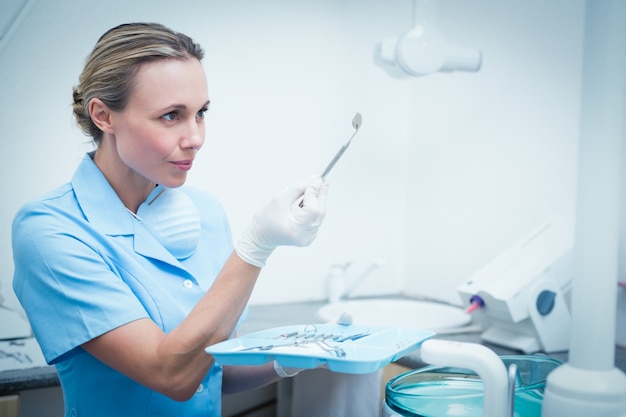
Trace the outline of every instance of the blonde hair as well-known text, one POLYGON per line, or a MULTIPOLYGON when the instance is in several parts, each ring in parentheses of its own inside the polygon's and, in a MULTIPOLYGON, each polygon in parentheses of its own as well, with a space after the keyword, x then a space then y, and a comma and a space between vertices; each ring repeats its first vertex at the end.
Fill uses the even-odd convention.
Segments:
POLYGON ((134 77, 141 64, 161 59, 186 59, 195 58, 202 61, 204 54, 202 48, 189 37, 156 23, 130 23, 120 25, 111 29, 101 36, 88 58, 79 79, 79 84, 73 88, 73 113, 80 128, 87 136, 91 136, 97 146, 101 142, 102 132, 92 121, 89 114, 89 101, 99 97, 112 111, 121 111, 125 108, 134 85, 134 77))

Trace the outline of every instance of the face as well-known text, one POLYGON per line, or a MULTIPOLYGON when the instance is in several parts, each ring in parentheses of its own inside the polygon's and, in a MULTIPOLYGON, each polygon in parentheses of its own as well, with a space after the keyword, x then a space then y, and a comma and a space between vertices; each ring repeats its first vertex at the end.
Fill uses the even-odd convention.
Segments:
POLYGON ((135 76, 134 88, 126 108, 121 112, 112 112, 111 117, 111 128, 117 155, 127 170, 127 175, 136 177, 130 180, 145 178, 148 182, 172 188, 183 185, 197 153, 204 142, 205 134, 204 116, 209 104, 206 78, 201 63, 196 59, 166 59, 143 64, 135 76))

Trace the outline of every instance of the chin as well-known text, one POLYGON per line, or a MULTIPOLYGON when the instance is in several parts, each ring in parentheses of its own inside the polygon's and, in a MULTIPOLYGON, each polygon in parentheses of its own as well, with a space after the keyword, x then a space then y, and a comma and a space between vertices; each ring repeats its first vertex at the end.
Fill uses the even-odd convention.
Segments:
POLYGON ((164 187, 169 188, 177 188, 185 184, 186 180, 186 176, 182 178, 170 178, 164 181, 157 183, 164 187))

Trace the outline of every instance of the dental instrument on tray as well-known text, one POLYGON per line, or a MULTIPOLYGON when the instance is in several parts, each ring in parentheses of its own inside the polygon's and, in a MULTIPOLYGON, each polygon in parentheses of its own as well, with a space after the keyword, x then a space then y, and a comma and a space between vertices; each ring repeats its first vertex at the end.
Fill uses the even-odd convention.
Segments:
POLYGON ((301 337, 298 336, 285 338, 293 341, 289 343, 282 343, 263 345, 237 349, 238 351, 257 350, 268 350, 279 347, 301 346, 307 344, 315 343, 319 341, 328 341, 338 343, 353 341, 366 337, 371 334, 367 332, 363 332, 345 336, 341 334, 323 334, 301 337))
POLYGON ((334 323, 308 324, 283 326, 259 331, 217 343, 205 348, 206 353, 213 356, 216 362, 222 365, 258 365, 275 360, 281 367, 311 369, 326 365, 331 372, 354 374, 369 374, 406 355, 420 347, 423 342, 436 334, 432 331, 409 328, 374 326, 347 325, 334 323))
POLYGON ((286 342, 271 343, 247 347, 239 347, 235 350, 239 352, 250 351, 267 351, 279 348, 299 347, 311 345, 317 345, 325 351, 338 357, 345 357, 347 353, 340 347, 343 343, 357 340, 366 337, 370 335, 369 329, 355 333, 347 334, 343 333, 323 332, 318 332, 317 327, 311 324, 304 327, 304 331, 297 331, 281 334, 272 338, 273 340, 280 339, 286 342))
POLYGON ((362 124, 362 118, 361 114, 357 112, 352 120, 352 126, 354 127, 355 131, 350 138, 339 150, 324 170, 320 177, 324 180, 336 163, 341 157, 347 149, 362 124))

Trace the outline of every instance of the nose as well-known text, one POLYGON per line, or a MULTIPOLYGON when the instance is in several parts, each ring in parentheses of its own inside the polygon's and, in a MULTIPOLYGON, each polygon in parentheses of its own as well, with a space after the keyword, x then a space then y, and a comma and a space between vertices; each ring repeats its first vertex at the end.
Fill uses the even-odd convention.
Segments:
POLYGON ((204 124, 200 122, 194 118, 194 119, 185 124, 185 128, 181 138, 181 148, 190 148, 198 150, 200 149, 204 142, 205 135, 204 124))

